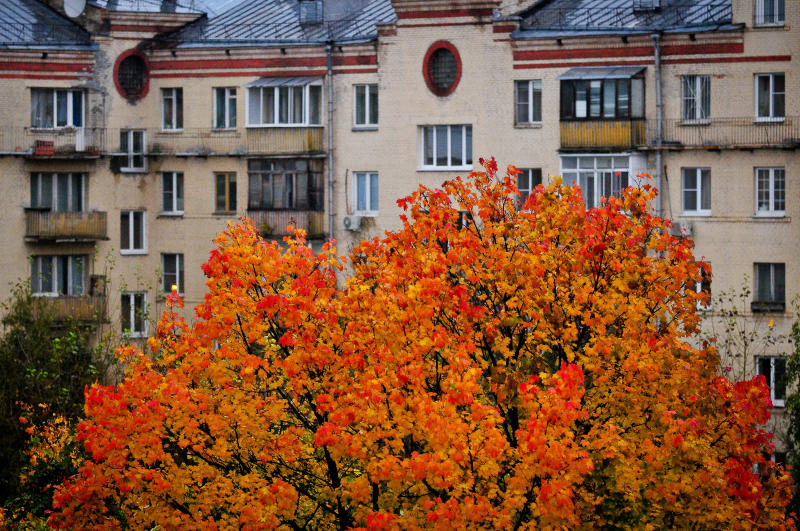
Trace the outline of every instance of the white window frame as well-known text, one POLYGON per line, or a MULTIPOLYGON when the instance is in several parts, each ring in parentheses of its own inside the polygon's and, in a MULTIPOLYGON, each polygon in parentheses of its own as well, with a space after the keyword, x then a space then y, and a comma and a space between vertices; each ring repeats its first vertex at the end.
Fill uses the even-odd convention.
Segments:
POLYGON ((427 125, 419 127, 420 135, 419 147, 420 163, 420 170, 425 171, 437 171, 468 170, 472 169, 472 164, 473 151, 472 147, 473 133, 471 124, 459 124, 453 125, 442 124, 438 125, 427 125), (436 129, 440 127, 447 127, 447 165, 437 165, 437 138, 436 129), (463 162, 460 166, 452 164, 453 152, 451 142, 452 144, 453 131, 457 128, 461 128, 461 151, 463 162), (431 147, 432 157, 431 156, 432 164, 427 164, 425 159, 426 151, 426 132, 430 130, 433 132, 431 137, 433 142, 431 147))
POLYGON ((146 145, 146 131, 138 129, 121 129, 119 133, 127 135, 127 151, 122 152, 122 155, 125 159, 126 164, 120 167, 120 171, 125 172, 137 173, 146 172, 147 168, 146 145), (134 136, 141 133, 141 141, 142 151, 134 151, 134 136), (136 166, 134 161, 136 156, 141 156, 142 166, 136 166))
POLYGON ((697 300, 696 307, 698 311, 709 311, 712 309, 711 286, 711 277, 707 274, 705 269, 701 269, 700 276, 701 274, 701 280, 695 283, 695 291, 699 294, 704 291, 704 284, 708 285, 706 291, 708 295, 707 303, 705 303, 701 300, 697 300))
POLYGON ((315 82, 302 85, 290 85, 255 87, 247 87, 245 99, 246 111, 246 127, 250 128, 267 127, 298 127, 321 126, 322 122, 323 107, 322 82, 315 82), (303 106, 302 119, 299 123, 293 121, 294 100, 291 96, 291 91, 287 99, 287 122, 280 121, 280 89, 287 88, 299 88, 303 90, 303 106), (264 94, 268 91, 273 91, 273 122, 259 122, 255 123, 251 121, 250 110, 253 103, 250 99, 258 92, 260 115, 263 120, 263 105, 266 100, 264 94), (318 122, 311 122, 311 87, 319 87, 318 122))
POLYGON ((784 121, 786 112, 785 86, 785 73, 781 72, 773 73, 754 74, 754 81, 755 107, 754 112, 756 121, 764 122, 777 121, 784 121), (769 88, 769 115, 759 115, 759 78, 766 77, 770 79, 769 88), (775 98, 780 95, 784 100, 784 105, 783 114, 779 116, 774 115, 775 98), (778 75, 784 78, 784 92, 775 92, 775 80, 778 75))
POLYGON ((542 172, 541 168, 517 168, 521 172, 517 177, 517 187, 520 194, 518 200, 518 206, 522 206, 529 195, 531 195, 537 186, 543 182, 542 172), (539 181, 534 184, 534 180, 539 181), (533 176, 536 175, 536 179, 533 176), (524 183, 527 186, 523 186, 524 183))
POLYGON ((51 212, 86 212, 86 174, 78 172, 35 172, 31 174, 31 208, 49 208, 51 212), (59 197, 58 178, 62 175, 68 175, 68 189, 67 203, 71 206, 69 210, 63 211, 58 210, 59 197), (42 175, 51 175, 51 188, 50 193, 51 205, 48 207, 42 205, 43 180, 42 175), (80 210, 71 210, 74 198, 74 189, 73 182, 76 178, 80 179, 80 210), (39 199, 34 201, 35 197, 39 199))
POLYGON ((86 291, 86 269, 88 262, 88 257, 85 255, 35 255, 32 257, 31 272, 31 287, 32 293, 36 296, 54 297, 67 296, 83 296, 86 291), (41 275, 36 279, 35 274, 43 270, 42 265, 44 261, 50 261, 50 267, 54 274, 52 281, 52 287, 55 291, 41 291, 41 275), (59 283, 61 270, 58 266, 58 259, 67 259, 67 277, 66 281, 67 293, 63 295, 57 288, 59 283), (73 293, 73 262, 78 259, 82 262, 77 266, 80 270, 81 280, 80 285, 81 293, 73 293))
POLYGON ((639 167, 635 165, 636 161, 631 153, 589 153, 585 154, 573 154, 559 156, 560 174, 565 185, 571 185, 576 184, 580 186, 586 209, 598 208, 601 204, 600 197, 608 197, 616 191, 621 192, 624 188, 620 179, 619 183, 614 182, 617 177, 621 177, 623 172, 627 173, 627 186, 637 186, 638 180, 639 167), (591 178, 593 182, 590 198, 586 196, 586 178, 591 178), (610 185, 612 193, 606 194, 606 184, 610 185), (593 158, 591 168, 587 163, 593 158), (574 158, 575 165, 572 164, 574 158), (569 160, 570 164, 566 164, 569 160))
POLYGON ((785 167, 757 167, 755 170, 755 215, 759 217, 785 217, 785 204, 787 199, 786 190, 785 167), (765 209, 759 209, 760 197, 762 190, 760 177, 766 176, 766 188, 762 191, 766 192, 766 201, 769 207, 765 209), (776 208, 777 204, 779 200, 783 202, 783 209, 776 208), (782 198, 778 199, 779 191, 781 192, 782 198))
POLYGON ((754 26, 760 27, 767 26, 779 27, 785 25, 785 0, 755 0, 754 7, 754 26), (768 5, 771 5, 774 18, 774 20, 768 21, 765 18, 768 5), (779 6, 783 6, 783 12, 780 11, 779 6))
POLYGON ((161 172, 161 208, 160 215, 167 216, 183 216, 185 207, 185 196, 184 177, 183 172, 171 171, 161 172), (170 180, 172 188, 170 201, 166 201, 165 194, 167 193, 164 186, 166 179, 170 180), (167 202, 171 203, 171 209, 167 210, 163 208, 167 202), (179 203, 179 197, 184 203, 183 208, 178 209, 179 203), (176 193, 180 189, 180 194, 176 193))
POLYGON ((147 331, 148 327, 147 318, 147 292, 137 291, 139 292, 122 292, 121 297, 121 324, 123 328, 123 333, 130 338, 140 338, 147 337, 147 331), (128 321, 132 326, 129 328, 124 328, 125 317, 122 301, 128 299, 129 310, 128 321), (141 330, 135 330, 137 313, 141 319, 141 330), (137 307, 136 301, 137 297, 141 297, 141 307, 137 307))
POLYGON ((770 361, 769 375, 763 375, 767 381, 770 393, 770 397, 774 408, 781 408, 785 407, 786 389, 786 384, 784 380, 784 397, 780 398, 776 398, 776 361, 780 359, 783 360, 784 366, 784 379, 786 378, 786 358, 778 356, 758 356, 756 359, 756 373, 761 376, 761 361, 762 359, 770 361))
POLYGON ((120 233, 122 236, 123 225, 122 218, 127 215, 128 219, 128 240, 131 247, 123 248, 121 236, 120 241, 120 253, 123 255, 138 255, 147 254, 147 247, 146 210, 120 210, 120 233), (133 222, 134 216, 141 216, 141 237, 142 247, 138 248, 134 247, 135 237, 135 225, 133 222))
POLYGON ((533 80, 514 80, 514 96, 515 100, 514 115, 515 125, 541 125, 542 121, 542 110, 541 106, 542 90, 542 82, 540 78, 533 80), (520 102, 519 97, 520 92, 519 88, 521 84, 527 85, 527 94, 525 102, 520 102), (524 120, 519 120, 519 115, 518 110, 521 105, 527 105, 527 118, 524 120), (534 94, 539 93, 539 105, 538 109, 536 108, 534 94), (535 119, 536 111, 538 110, 539 120, 535 119))
POLYGON ((184 295, 184 276, 185 272, 184 257, 183 253, 161 253, 162 279, 162 289, 165 294, 170 294, 172 291, 172 286, 175 285, 179 294, 184 295), (167 257, 175 257, 176 270, 167 272, 167 257), (174 278, 174 282, 167 280, 169 276, 174 278))
POLYGON ((353 196, 354 214, 367 217, 376 217, 379 212, 379 177, 378 172, 370 171, 360 172, 353 172, 353 196), (359 188, 360 190, 359 180, 363 176, 365 190, 364 194, 365 202, 365 208, 359 208, 359 188), (373 183, 375 184, 378 192, 375 198, 375 205, 372 201, 373 183))
POLYGON ((236 129, 237 125, 237 91, 236 87, 214 87, 212 93, 213 105, 212 124, 212 128, 218 130, 225 130, 236 129), (217 119, 219 100, 220 93, 224 102, 223 117, 223 123, 221 126, 217 119))
POLYGON ((161 88, 162 103, 161 108, 161 117, 162 131, 183 131, 183 100, 182 87, 172 87, 170 88, 161 88), (167 120, 168 114, 172 121, 172 125, 168 127, 167 120), (177 122, 180 117, 180 124, 177 122))
POLYGON ((693 124, 706 124, 711 122, 711 75, 681 75, 681 115, 682 123, 693 124), (694 116, 687 117, 687 102, 692 102, 694 106, 694 116), (693 94, 687 94, 687 84, 692 85, 693 94), (708 108, 704 110, 704 102, 707 102, 708 108))
POLYGON ((681 190, 682 212, 683 216, 711 216, 712 211, 711 207, 712 201, 711 193, 712 189, 711 182, 711 170, 707 167, 683 167, 681 170, 681 190), (709 189, 708 194, 709 201, 708 208, 703 208, 702 201, 703 194, 705 190, 703 186, 703 181, 702 177, 704 172, 708 172, 708 185, 709 189), (696 187, 691 189, 686 189, 686 175, 693 172, 696 179, 696 187), (685 194, 688 191, 695 191, 696 195, 696 200, 694 205, 687 205, 685 194))
POLYGON ((85 126, 86 108, 85 90, 75 89, 45 88, 33 87, 31 94, 31 129, 52 129, 75 128, 81 128, 85 126), (33 91, 47 92, 52 93, 52 125, 48 126, 34 125, 34 116, 33 91), (66 93, 67 97, 66 102, 66 123, 62 125, 57 124, 58 114, 58 97, 59 93, 66 93), (80 97, 81 101, 81 112, 80 121, 81 125, 75 125, 74 107, 73 106, 76 95, 80 97))
POLYGON ((379 106, 377 97, 378 93, 378 84, 355 84, 353 87, 353 129, 377 129, 379 116, 378 116, 379 106), (376 95, 376 118, 374 122, 371 119, 372 112, 371 97, 373 93, 376 95), (360 123, 358 120, 358 110, 362 104, 364 108, 364 121, 360 123), (363 88, 364 92, 363 99, 358 97, 358 88, 363 88))

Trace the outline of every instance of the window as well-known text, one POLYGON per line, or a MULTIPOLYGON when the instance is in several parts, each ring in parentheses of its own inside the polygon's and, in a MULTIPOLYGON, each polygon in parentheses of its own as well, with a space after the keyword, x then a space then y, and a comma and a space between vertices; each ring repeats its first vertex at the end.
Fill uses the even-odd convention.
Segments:
POLYGON ((640 77, 634 77, 629 79, 566 79, 561 81, 561 119, 563 120, 643 118, 644 114, 644 80, 640 77))
POLYGON ((317 125, 321 124, 321 84, 305 84, 307 85, 261 86, 248 88, 248 126, 264 126, 287 125, 292 126, 317 125))
POLYGON ((121 167, 121 171, 146 171, 146 160, 144 155, 145 137, 145 132, 142 130, 128 130, 124 129, 120 131, 120 151, 123 155, 121 167))
POLYGON ((756 114, 757 120, 782 120, 785 116, 785 75, 782 73, 774 74, 759 74, 755 76, 756 90, 756 114))
POLYGON ((32 208, 49 209, 54 212, 82 212, 84 208, 84 187, 85 175, 80 173, 33 173, 31 177, 31 184, 30 191, 32 208))
POLYGON ((170 254, 162 254, 162 269, 163 293, 171 293, 174 285, 178 292, 182 294, 184 291, 184 254, 170 254))
POLYGON ((249 177, 248 200, 248 210, 311 210, 318 211, 323 209, 322 166, 322 159, 257 159, 248 161, 249 177))
POLYGON ((214 120, 213 127, 219 129, 231 129, 236 128, 236 88, 232 87, 218 87, 213 89, 214 95, 214 120))
POLYGON ((130 337, 146 337, 147 333, 147 317, 146 294, 142 292, 123 292, 121 296, 121 316, 122 332, 130 337))
POLYGON ((515 81, 515 109, 516 107, 515 120, 515 124, 522 124, 541 123, 542 117, 541 99, 542 97, 541 80, 532 80, 528 81, 515 81))
POLYGON ((179 130, 183 128, 183 108, 182 88, 161 88, 162 98, 162 130, 179 130))
POLYGON ((354 123, 355 127, 370 128, 378 127, 378 84, 369 84, 367 85, 354 85, 354 123))
POLYGON ((763 216, 781 216, 785 215, 785 169, 781 168, 756 168, 756 215, 763 216))
POLYGON ((162 185, 162 215, 182 215, 184 211, 184 200, 183 177, 183 173, 179 172, 163 172, 161 181, 162 185))
POLYGON ((146 92, 148 78, 147 65, 143 56, 137 51, 131 51, 119 62, 116 74, 117 84, 120 91, 124 96, 130 99, 136 99, 142 97, 146 92))
POLYGON ((707 269, 701 266, 700 273, 700 280, 696 284, 695 289, 698 294, 702 294, 705 300, 697 300, 697 310, 704 311, 709 311, 711 308, 711 276, 707 269))
POLYGON ((452 93, 458 85, 461 75, 461 60, 457 48, 450 42, 442 40, 433 43, 428 49, 423 60, 423 76, 429 90, 437 96, 444 97, 452 93))
POLYGON ((706 168, 682 168, 682 185, 683 211, 684 215, 711 215, 711 192, 710 169, 706 168))
POLYGON ((215 211, 219 213, 236 212, 236 173, 215 173, 215 211))
POLYGON ((120 249, 122 254, 144 254, 146 251, 145 220, 145 211, 122 210, 121 212, 120 229, 120 249))
POLYGON ((707 122, 710 118, 710 76, 706 75, 689 75, 681 77, 682 95, 682 120, 688 122, 707 122))
POLYGON ((33 257, 32 264, 31 287, 33 293, 37 294, 55 296, 63 295, 80 296, 84 294, 84 282, 86 257, 81 255, 38 255, 33 257))
POLYGON ((785 0, 755 0, 755 25, 783 25, 785 20, 785 0))
POLYGON ((300 24, 318 24, 322 22, 323 16, 323 0, 300 0, 300 24))
POLYGON ((524 204, 527 198, 538 185, 542 183, 542 172, 540 168, 534 168, 530 169, 520 169, 521 173, 517 177, 517 185, 520 196, 518 201, 520 206, 524 204))
POLYGON ((754 263, 755 285, 756 285, 755 294, 755 298, 751 307, 754 312, 758 311, 762 312, 767 311, 784 311, 785 307, 785 263, 754 263))
POLYGON ((364 216, 377 216, 378 212, 378 195, 379 191, 378 178, 378 174, 373 172, 354 172, 355 188, 355 213, 364 216))
POLYGON ((773 407, 784 407, 786 394, 786 359, 781 357, 767 356, 767 357, 757 357, 757 367, 758 375, 764 376, 770 391, 770 397, 772 401, 773 407))
POLYGON ((578 185, 581 189, 586 208, 595 208, 601 205, 601 197, 619 196, 622 190, 630 185, 631 165, 631 157, 625 156, 612 156, 561 156, 561 173, 564 183, 568 185, 578 185))
POLYGON ((470 169, 472 165, 472 125, 439 125, 421 127, 422 137, 422 169, 470 169))
POLYGON ((33 88, 31 92, 31 128, 40 128, 83 127, 84 123, 84 90, 67 90, 55 89, 33 88))

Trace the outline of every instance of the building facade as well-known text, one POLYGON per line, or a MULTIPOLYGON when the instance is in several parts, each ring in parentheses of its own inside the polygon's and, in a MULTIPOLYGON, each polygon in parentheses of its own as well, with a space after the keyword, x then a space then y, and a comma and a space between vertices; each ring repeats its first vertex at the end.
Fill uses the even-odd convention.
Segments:
MULTIPOLYGON (((792 260, 800 251, 798 186, 800 134, 799 6, 780 0, 351 0, 224 0, 99 0, 95 1, 25 0, 0 8, 0 84, 2 190, 12 206, 2 212, 2 296, 9 281, 30 277, 35 292, 54 297, 64 315, 100 315, 133 337, 147 337, 167 291, 176 285, 190 307, 202 300, 205 287, 201 268, 219 231, 240 217, 250 217, 266 237, 281 238, 290 223, 307 230, 313 246, 334 237, 342 253, 362 239, 399 227, 397 200, 422 184, 433 186, 475 168, 478 158, 490 156, 523 169, 518 185, 523 194, 557 176, 580 185, 588 208, 628 185, 641 184, 643 171, 661 192, 653 211, 674 220, 676 233, 694 237, 697 256, 712 263, 712 295, 745 285, 750 292, 746 317, 754 322, 769 320, 777 333, 786 333, 795 317, 789 302, 800 292, 800 272, 792 260)), ((763 373, 772 386, 775 405, 783 403, 781 344, 740 359, 742 376, 763 373)), ((719 308, 709 307, 707 324, 720 319, 719 308)))

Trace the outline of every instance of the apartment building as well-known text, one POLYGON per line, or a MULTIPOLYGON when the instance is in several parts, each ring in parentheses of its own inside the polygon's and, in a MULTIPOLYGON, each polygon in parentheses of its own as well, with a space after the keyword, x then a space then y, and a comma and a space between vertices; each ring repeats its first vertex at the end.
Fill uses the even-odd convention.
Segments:
MULTIPOLYGON (((800 291, 800 273, 792 260, 800 250, 798 185, 800 134, 798 5, 780 0, 300 0, 95 0, 23 0, 0 8, 0 116, 0 162, 3 194, 12 206, 3 210, 2 295, 9 280, 30 277, 34 291, 54 297, 66 315, 100 315, 134 337, 147 337, 165 294, 175 284, 190 308, 201 300, 205 289, 201 268, 216 233, 243 215, 252 219, 267 237, 281 238, 290 223, 307 230, 313 246, 333 236, 344 253, 359 240, 399 227, 397 200, 421 183, 431 186, 471 170, 484 155, 523 169, 518 185, 523 194, 558 175, 581 186, 588 207, 626 186, 640 184, 645 171, 662 194, 652 209, 675 222, 676 232, 694 237, 697 255, 712 263, 714 294, 747 283, 753 295, 746 313, 753 319, 769 318, 778 332, 786 332, 795 318, 789 303, 800 291)), ((748 360, 745 371, 763 373, 771 384, 776 406, 783 400, 781 344, 748 360)))

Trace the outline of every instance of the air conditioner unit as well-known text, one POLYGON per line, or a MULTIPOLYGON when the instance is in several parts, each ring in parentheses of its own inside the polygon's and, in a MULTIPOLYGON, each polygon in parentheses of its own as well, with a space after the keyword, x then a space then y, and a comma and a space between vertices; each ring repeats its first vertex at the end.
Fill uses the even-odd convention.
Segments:
POLYGON ((677 221, 673 223, 670 231, 671 235, 678 237, 693 237, 693 224, 690 222, 681 222, 677 221))
POLYGON ((344 229, 352 231, 356 231, 360 230, 361 222, 361 216, 343 216, 343 225, 344 229))

